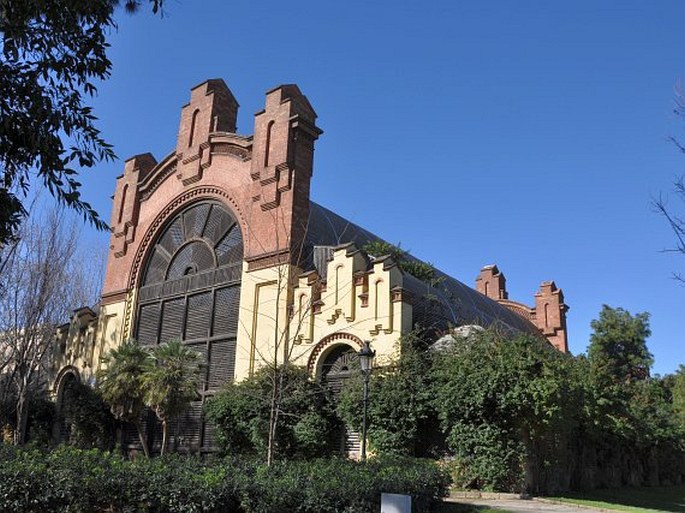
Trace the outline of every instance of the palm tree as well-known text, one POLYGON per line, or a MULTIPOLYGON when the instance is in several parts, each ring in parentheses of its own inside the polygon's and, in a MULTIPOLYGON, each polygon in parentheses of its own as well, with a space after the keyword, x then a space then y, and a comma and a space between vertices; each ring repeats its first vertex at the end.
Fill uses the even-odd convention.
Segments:
POLYGON ((162 438, 161 455, 165 453, 168 435, 168 428, 170 421, 182 414, 188 407, 191 401, 198 397, 198 388, 200 380, 201 354, 189 348, 179 341, 173 340, 157 347, 152 351, 153 367, 144 375, 145 402, 156 414, 162 425, 162 438))
POLYGON ((117 348, 112 349, 107 355, 102 358, 104 367, 97 375, 97 387, 104 401, 108 403, 113 414, 116 418, 133 424, 136 428, 145 456, 149 458, 149 451, 140 420, 141 415, 145 407, 145 398, 143 386, 143 378, 151 368, 151 357, 149 352, 133 340, 129 340, 117 348))

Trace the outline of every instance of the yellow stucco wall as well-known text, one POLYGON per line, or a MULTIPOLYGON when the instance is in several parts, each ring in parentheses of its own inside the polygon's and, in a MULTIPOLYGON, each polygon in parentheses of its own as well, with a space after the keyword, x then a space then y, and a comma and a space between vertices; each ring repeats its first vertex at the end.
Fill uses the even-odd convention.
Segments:
POLYGON ((353 246, 337 248, 327 266, 327 279, 324 285, 315 272, 300 277, 293 293, 293 314, 290 331, 293 344, 293 361, 301 365, 309 365, 315 373, 328 350, 338 343, 345 343, 357 349, 350 339, 335 336, 341 334, 350 335, 359 341, 369 341, 376 352, 376 365, 386 365, 397 356, 397 343, 400 335, 411 329, 412 308, 402 293, 402 273, 391 260, 377 261, 367 270, 366 257, 353 246), (319 345, 330 339, 330 344, 325 347, 319 345), (313 362, 309 359, 314 353, 313 362))
POLYGON ((55 396, 58 391, 58 380, 66 368, 74 368, 83 382, 92 382, 101 366, 101 357, 115 347, 121 344, 123 340, 123 328, 126 305, 125 300, 116 303, 101 305, 97 317, 93 318, 89 315, 77 311, 72 317, 66 330, 57 330, 53 351, 53 363, 49 377, 48 384, 50 392, 55 396))
POLYGON ((290 283, 292 279, 293 267, 287 263, 264 269, 249 271, 244 263, 242 276, 236 354, 235 379, 242 380, 264 364, 276 361, 281 364, 284 360, 288 342, 288 324, 287 307, 291 292, 290 283))

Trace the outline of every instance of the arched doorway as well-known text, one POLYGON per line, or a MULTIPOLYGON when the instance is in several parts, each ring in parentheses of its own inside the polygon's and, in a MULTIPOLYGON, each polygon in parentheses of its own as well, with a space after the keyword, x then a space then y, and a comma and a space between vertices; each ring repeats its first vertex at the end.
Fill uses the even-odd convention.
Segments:
MULTIPOLYGON (((360 375, 360 364, 357 349, 345 343, 340 343, 332 346, 323 354, 319 369, 318 379, 331 389, 335 400, 339 397, 347 381, 360 375)), ((347 426, 342 426, 339 432, 334 435, 337 441, 337 449, 340 453, 350 457, 359 457, 361 446, 359 432, 347 426)))
MULTIPOLYGON (((214 449, 214 436, 202 422, 202 403, 225 383, 234 378, 243 252, 243 239, 236 217, 223 205, 215 201, 201 201, 188 206, 169 220, 154 242, 147 255, 138 296, 135 337, 142 346, 153 346, 177 339, 201 354, 205 362, 203 381, 200 390, 202 400, 192 404, 176 426, 172 442, 181 450, 195 451, 214 449)), ((160 441, 159 429, 149 430, 150 446, 153 451, 160 441)), ((151 415, 147 420, 149 425, 155 421, 151 415)))
POLYGON ((70 441, 72 429, 70 424, 63 414, 65 402, 70 401, 73 389, 80 383, 80 378, 76 369, 72 367, 66 367, 60 371, 55 382, 56 398, 56 412, 55 421, 53 425, 53 439, 58 443, 68 444, 70 441))
POLYGON ((324 356, 321 366, 320 379, 324 383, 333 391, 334 395, 339 395, 346 381, 354 376, 359 375, 360 371, 360 365, 356 350, 348 344, 338 344, 331 348, 324 356))

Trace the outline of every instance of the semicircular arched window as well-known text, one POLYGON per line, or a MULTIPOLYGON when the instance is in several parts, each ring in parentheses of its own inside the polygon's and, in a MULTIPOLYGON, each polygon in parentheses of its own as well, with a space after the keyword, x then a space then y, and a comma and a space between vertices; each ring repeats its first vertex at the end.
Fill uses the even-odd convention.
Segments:
POLYGON ((212 392, 234 377, 236 341, 238 323, 240 288, 243 254, 243 245, 241 231, 234 215, 219 202, 205 201, 190 205, 170 219, 152 246, 147 257, 138 294, 136 337, 140 345, 154 345, 178 338, 203 355, 207 365, 203 392, 212 392))

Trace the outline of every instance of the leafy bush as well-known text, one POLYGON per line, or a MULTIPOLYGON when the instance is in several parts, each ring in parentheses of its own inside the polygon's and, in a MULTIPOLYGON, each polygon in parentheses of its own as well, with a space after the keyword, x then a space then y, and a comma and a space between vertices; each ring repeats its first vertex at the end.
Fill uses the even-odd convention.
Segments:
POLYGON ((160 458, 152 460, 127 461, 118 456, 95 450, 82 450, 65 446, 48 453, 35 450, 18 450, 4 446, 0 453, 3 464, 0 468, 0 511, 11 513, 30 513, 47 511, 71 513, 90 513, 96 511, 108 511, 114 513, 189 513, 202 512, 209 513, 238 511, 238 496, 233 473, 226 466, 205 464, 194 458, 160 458))
MULTIPOLYGON (((371 378, 368 411, 368 438, 372 451, 382 455, 435 456, 443 442, 432 403, 433 389, 430 379, 431 354, 425 350, 424 333, 419 330, 415 330, 400 338, 400 353, 396 364, 390 368, 376 371, 371 378)), ((362 379, 358 378, 348 381, 341 395, 337 410, 346 423, 361 431, 362 407, 362 379)))
POLYGON ((71 513, 101 512, 118 513, 225 513, 238 512, 261 513, 297 512, 304 513, 367 513, 378 510, 381 492, 412 494, 419 511, 426 511, 433 501, 446 494, 449 481, 447 474, 431 461, 411 459, 374 459, 365 464, 343 459, 331 459, 282 463, 267 467, 236 459, 217 460, 209 463, 192 458, 170 456, 148 460, 127 461, 118 456, 94 450, 86 450, 64 447, 50 453, 0 446, 0 511, 8 513, 36 513, 44 511, 71 513))
POLYGON ((267 449, 270 416, 273 409, 271 401, 273 394, 275 381, 280 382, 279 420, 277 426, 275 440, 276 455, 288 458, 308 458, 326 455, 333 451, 330 436, 338 422, 332 405, 329 391, 319 383, 310 380, 305 369, 290 365, 273 368, 268 366, 261 369, 252 376, 238 383, 230 383, 206 405, 205 415, 217 427, 217 440, 224 453, 242 453, 265 454, 267 449))
POLYGON ((308 461, 280 463, 271 467, 259 467, 242 490, 242 503, 246 510, 253 513, 297 512, 302 513, 363 513, 377 511, 382 493, 399 493, 413 496, 417 512, 428 511, 434 501, 446 495, 450 481, 448 474, 432 461, 408 458, 372 458, 366 464, 344 459, 324 459, 308 461))
POLYGON ((102 399, 96 390, 85 384, 73 380, 67 384, 64 393, 62 408, 60 412, 69 429, 69 444, 84 448, 92 448, 109 449, 113 447, 116 434, 116 422, 107 405, 102 399))
MULTIPOLYGON (((55 404, 42 393, 37 393, 30 396, 30 402, 31 406, 28 413, 28 418, 27 427, 28 431, 27 440, 32 446, 38 446, 47 447, 50 442, 55 414, 55 404)), ((17 401, 16 394, 6 391, 4 399, 0 401, 0 443, 4 440, 10 442, 13 438, 14 432, 16 428, 16 411, 17 401)))
POLYGON ((457 340, 454 347, 437 358, 433 371, 435 382, 434 405, 439 414, 449 447, 460 463, 459 486, 518 491, 525 487, 531 492, 546 488, 550 477, 546 473, 549 468, 564 473, 569 459, 566 449, 578 423, 580 392, 572 377, 573 359, 556 351, 544 341, 532 336, 506 337, 492 329, 475 336, 457 340))
POLYGON ((362 248, 364 252, 377 258, 390 255, 393 259, 403 271, 432 286, 438 285, 444 278, 438 276, 435 269, 431 263, 426 263, 414 258, 407 250, 402 249, 400 244, 394 245, 380 240, 377 240, 366 243, 362 248))

